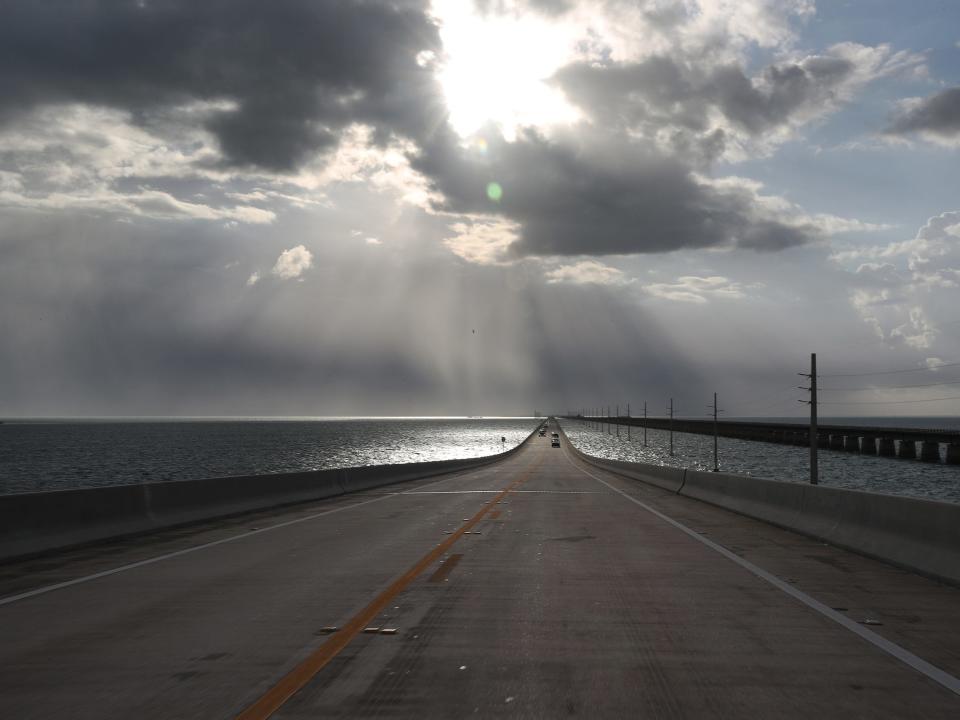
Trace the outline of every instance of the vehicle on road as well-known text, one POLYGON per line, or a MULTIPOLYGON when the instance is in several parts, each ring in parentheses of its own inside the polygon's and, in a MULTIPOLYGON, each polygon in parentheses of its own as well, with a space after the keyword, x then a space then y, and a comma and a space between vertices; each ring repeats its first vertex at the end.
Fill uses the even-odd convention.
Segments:
POLYGON ((553 437, 551 440, 551 447, 554 447, 559 448, 560 446, 560 441, 559 437, 553 437))

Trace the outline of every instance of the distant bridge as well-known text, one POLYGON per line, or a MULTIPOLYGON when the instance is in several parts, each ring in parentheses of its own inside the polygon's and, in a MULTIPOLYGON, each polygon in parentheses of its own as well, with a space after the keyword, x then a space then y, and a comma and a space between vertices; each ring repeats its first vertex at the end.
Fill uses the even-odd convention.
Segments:
MULTIPOLYGON (((960 465, 960 431, 953 430, 819 424, 818 429, 818 446, 822 448, 906 459, 918 459, 922 461, 960 465), (946 446, 941 453, 941 445, 946 446)), ((809 428, 799 423, 785 423, 723 420, 716 423, 717 434, 723 437, 801 446, 809 446, 809 428)), ((629 417, 625 416, 597 416, 575 415, 566 418, 604 424, 669 430, 672 424, 673 431, 697 434, 714 434, 714 420, 709 420, 629 417)))

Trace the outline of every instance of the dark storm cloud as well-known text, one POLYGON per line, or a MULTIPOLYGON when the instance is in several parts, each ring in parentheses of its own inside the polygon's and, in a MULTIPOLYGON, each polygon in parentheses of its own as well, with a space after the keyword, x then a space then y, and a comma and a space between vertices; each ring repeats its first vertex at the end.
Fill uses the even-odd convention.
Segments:
POLYGON ((428 131, 438 111, 432 76, 416 60, 418 52, 440 47, 436 27, 426 16, 422 2, 276 0, 267 4, 258 0, 145 0, 141 2, 60 2, 4 3, 0 34, 0 121, 39 106, 72 101, 125 109, 144 120, 168 106, 196 101, 233 101, 237 109, 219 111, 207 124, 219 141, 228 164, 256 166, 272 170, 290 170, 314 153, 336 145, 339 130, 352 122, 372 123, 382 135, 395 132, 415 139, 428 131))
POLYGON ((899 135, 925 131, 946 138, 960 138, 960 87, 954 87, 940 92, 924 99, 918 104, 910 108, 894 119, 886 131, 888 134, 899 135))
POLYGON ((501 215, 521 225, 520 238, 511 248, 512 255, 598 255, 666 252, 679 249, 737 245, 759 250, 778 250, 817 239, 817 230, 765 217, 748 188, 715 186, 697 179, 685 163, 634 142, 586 133, 549 140, 529 130, 512 143, 491 141, 486 158, 471 158, 454 149, 446 152, 436 146, 418 160, 421 170, 430 177, 445 199, 443 209, 454 212, 501 215), (489 182, 497 182, 504 192, 499 202, 490 201, 485 191, 489 182))

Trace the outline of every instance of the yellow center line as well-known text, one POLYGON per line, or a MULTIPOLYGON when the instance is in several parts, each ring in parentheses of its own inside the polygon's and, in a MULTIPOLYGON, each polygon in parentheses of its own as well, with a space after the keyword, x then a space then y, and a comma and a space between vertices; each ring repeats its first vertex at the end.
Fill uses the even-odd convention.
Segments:
POLYGON ((389 605, 397 595, 403 591, 425 570, 444 554, 459 539, 481 521, 488 512, 514 489, 527 480, 541 463, 542 455, 533 463, 514 481, 483 506, 480 510, 449 537, 428 553, 383 591, 333 635, 250 706, 237 716, 235 720, 265 720, 272 715, 331 661, 389 605))

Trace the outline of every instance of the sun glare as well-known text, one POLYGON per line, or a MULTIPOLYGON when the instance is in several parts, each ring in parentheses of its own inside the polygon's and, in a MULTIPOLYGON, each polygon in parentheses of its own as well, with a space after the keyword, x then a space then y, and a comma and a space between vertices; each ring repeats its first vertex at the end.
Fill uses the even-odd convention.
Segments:
POLYGON ((563 27, 533 16, 483 16, 474 12, 474 4, 455 0, 437 0, 432 9, 439 24, 445 55, 440 67, 439 75, 450 113, 450 123, 462 137, 469 137, 489 121, 498 124, 506 139, 512 139, 518 127, 550 125, 574 121, 579 115, 558 90, 550 86, 547 81, 561 66, 570 61, 572 54, 570 37, 563 27))

